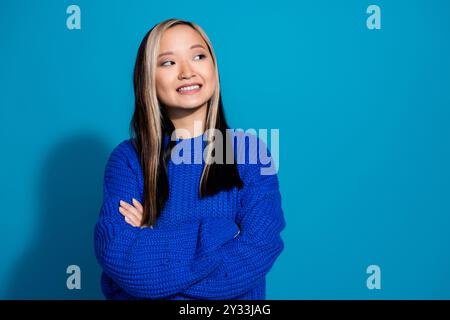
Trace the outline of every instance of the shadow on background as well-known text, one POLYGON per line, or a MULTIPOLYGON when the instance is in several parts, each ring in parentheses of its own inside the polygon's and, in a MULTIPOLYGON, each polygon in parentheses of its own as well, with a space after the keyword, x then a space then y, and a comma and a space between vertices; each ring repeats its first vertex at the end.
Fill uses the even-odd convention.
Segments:
POLYGON ((93 242, 93 231, 101 207, 104 169, 108 157, 111 151, 107 146, 105 142, 94 135, 80 135, 68 139, 51 149, 38 178, 36 206, 38 216, 34 239, 25 253, 18 261, 10 278, 7 299, 103 299, 100 287, 100 268, 95 258, 93 242), (69 276, 66 272, 68 265, 78 265, 81 269, 81 290, 69 290, 65 284, 69 276))

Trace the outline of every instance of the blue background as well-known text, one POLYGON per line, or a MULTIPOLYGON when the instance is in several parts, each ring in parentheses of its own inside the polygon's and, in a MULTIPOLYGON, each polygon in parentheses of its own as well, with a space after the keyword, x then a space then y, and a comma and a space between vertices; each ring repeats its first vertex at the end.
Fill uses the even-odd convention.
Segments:
POLYGON ((268 275, 267 299, 450 299, 450 144, 450 1, 360 1, 235 1, 194 2, 188 1, 4 1, 0 2, 0 107, 1 169, 0 298, 102 299, 99 283, 100 270, 93 253, 92 232, 101 205, 103 171, 108 155, 117 144, 128 137, 128 126, 133 111, 132 70, 140 40, 154 24, 171 17, 194 21, 204 28, 212 41, 218 57, 225 111, 233 128, 278 128, 280 132, 279 176, 287 227, 282 234, 286 248, 268 275), (81 266, 81 290, 67 290, 66 285, 66 267, 72 264, 81 266), (366 28, 367 8, 371 3, 381 6, 381 31, 366 28), (71 3, 81 7, 81 31, 66 28, 67 8, 71 3), (373 263, 381 268, 381 290, 368 290, 366 268, 373 263))

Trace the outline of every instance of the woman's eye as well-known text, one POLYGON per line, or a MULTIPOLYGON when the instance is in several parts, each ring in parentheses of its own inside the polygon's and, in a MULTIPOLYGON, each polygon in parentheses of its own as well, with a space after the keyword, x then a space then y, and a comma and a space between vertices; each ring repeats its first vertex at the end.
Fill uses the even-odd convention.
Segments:
MULTIPOLYGON (((202 60, 206 58, 206 55, 202 54, 198 54, 200 55, 196 55, 194 58, 194 60, 202 60), (200 57, 200 59, 197 59, 197 57, 200 57)), ((162 63, 161 62, 161 66, 169 66, 172 65, 168 63, 175 63, 172 61, 166 61, 162 63)))
POLYGON ((195 55, 195 59, 197 57, 202 57, 203 60, 206 56, 204 54, 200 54, 196 56, 195 55))
POLYGON ((174 61, 172 61, 166 61, 162 63, 161 66, 169 66, 166 64, 174 61))

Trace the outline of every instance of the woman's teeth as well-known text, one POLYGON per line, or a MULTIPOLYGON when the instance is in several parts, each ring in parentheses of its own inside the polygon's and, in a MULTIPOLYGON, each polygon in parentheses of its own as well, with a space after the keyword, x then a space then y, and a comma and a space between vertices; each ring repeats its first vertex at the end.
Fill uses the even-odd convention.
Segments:
POLYGON ((183 87, 177 90, 181 92, 185 91, 189 91, 198 89, 201 87, 198 85, 192 85, 194 86, 183 87))

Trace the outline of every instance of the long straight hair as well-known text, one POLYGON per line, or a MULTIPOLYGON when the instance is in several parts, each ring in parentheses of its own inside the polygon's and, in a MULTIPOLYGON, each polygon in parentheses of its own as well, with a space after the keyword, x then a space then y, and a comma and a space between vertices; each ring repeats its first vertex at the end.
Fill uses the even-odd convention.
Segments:
MULTIPOLYGON (((215 66, 216 87, 213 94, 208 103, 205 130, 209 140, 213 145, 209 147, 201 177, 198 191, 199 198, 213 195, 223 190, 228 190, 234 187, 242 188, 243 184, 235 161, 231 163, 218 163, 211 160, 213 156, 212 151, 217 152, 214 146, 215 141, 212 137, 214 129, 220 130, 224 139, 229 139, 226 130, 229 128, 225 118, 220 89, 220 81, 216 57, 211 42, 202 28, 193 22, 176 19, 168 19, 152 27, 144 37, 140 45, 136 59, 133 78, 135 101, 135 109, 130 125, 130 133, 136 148, 143 171, 144 182, 143 205, 143 225, 153 226, 160 214, 169 195, 169 188, 167 172, 168 162, 175 141, 170 141, 165 148, 164 135, 171 135, 175 128, 168 116, 164 106, 160 104, 156 93, 155 76, 157 57, 160 45, 160 40, 164 31, 176 25, 182 24, 190 26, 200 34, 207 45, 215 66)), ((227 143, 223 143, 222 153, 226 159, 227 143)))

